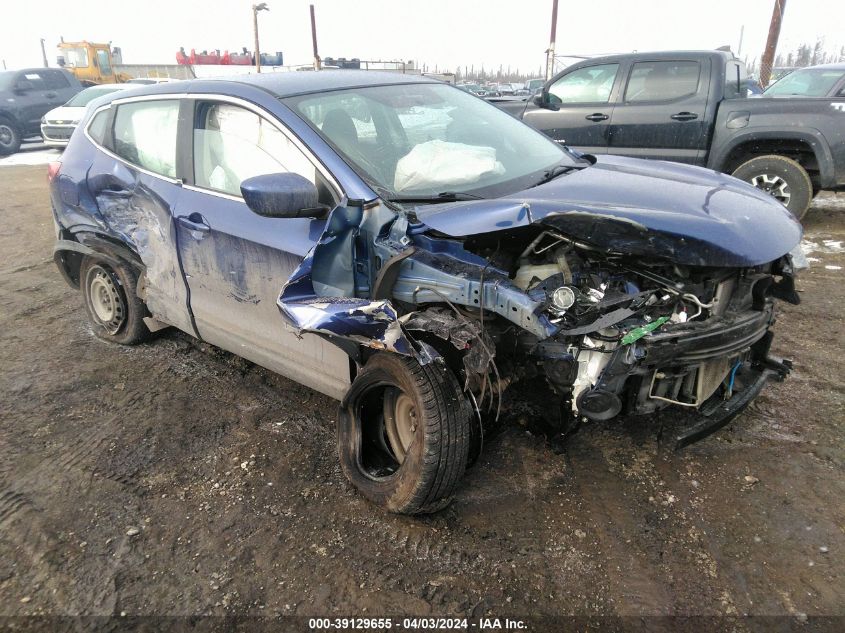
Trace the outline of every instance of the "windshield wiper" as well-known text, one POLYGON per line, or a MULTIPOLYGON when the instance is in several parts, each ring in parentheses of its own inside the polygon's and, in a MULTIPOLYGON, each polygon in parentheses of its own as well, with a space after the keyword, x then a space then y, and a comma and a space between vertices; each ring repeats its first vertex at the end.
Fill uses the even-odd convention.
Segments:
POLYGON ((434 195, 424 196, 426 195, 416 196, 387 196, 386 200, 399 203, 435 203, 459 201, 478 200, 484 199, 485 197, 465 192, 459 192, 445 191, 434 195))
POLYGON ((536 183, 531 186, 535 187, 547 183, 561 175, 565 174, 578 168, 571 165, 558 164, 545 172, 543 177, 536 183))

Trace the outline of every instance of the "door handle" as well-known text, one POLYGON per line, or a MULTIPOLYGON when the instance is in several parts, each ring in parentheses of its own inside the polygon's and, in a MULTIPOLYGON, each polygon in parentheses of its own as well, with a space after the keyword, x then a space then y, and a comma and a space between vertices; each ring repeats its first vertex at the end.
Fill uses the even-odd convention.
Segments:
POLYGON ((45 93, 45 95, 46 97, 51 99, 56 97, 58 95, 54 92, 49 92, 45 93))
POLYGON ((601 113, 594 113, 585 117, 588 120, 596 122, 605 120, 610 119, 608 115, 601 113))
POLYGON ((681 121, 688 121, 693 120, 698 118, 698 115, 695 113, 683 111, 672 115, 669 117, 674 120, 681 121))
POLYGON ((206 233, 210 231, 210 227, 201 214, 194 212, 187 216, 180 216, 175 219, 182 226, 190 230, 202 233, 206 233))

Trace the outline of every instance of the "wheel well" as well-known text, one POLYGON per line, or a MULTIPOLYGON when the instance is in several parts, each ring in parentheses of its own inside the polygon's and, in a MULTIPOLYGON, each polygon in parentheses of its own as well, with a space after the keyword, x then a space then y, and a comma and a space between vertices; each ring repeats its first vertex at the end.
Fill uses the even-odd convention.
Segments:
POLYGON ((55 253, 54 258, 67 282, 75 289, 79 289, 80 285, 79 274, 82 260, 85 256, 83 253, 70 250, 62 250, 55 253))
POLYGON ((814 186, 817 187, 819 182, 819 166, 817 158, 811 146, 806 141, 795 139, 758 139, 744 142, 733 149, 724 161, 721 171, 731 174, 742 164, 753 158, 766 155, 777 155, 786 157, 796 161, 807 171, 814 186))
POLYGON ((76 239, 63 229, 62 238, 68 241, 77 242, 83 247, 79 250, 71 248, 59 250, 54 253, 54 259, 67 282, 78 290, 80 282, 79 275, 82 261, 86 255, 98 256, 106 261, 122 261, 135 269, 140 279, 143 278, 144 268, 138 257, 123 245, 103 236, 91 234, 77 234, 80 239, 76 239))

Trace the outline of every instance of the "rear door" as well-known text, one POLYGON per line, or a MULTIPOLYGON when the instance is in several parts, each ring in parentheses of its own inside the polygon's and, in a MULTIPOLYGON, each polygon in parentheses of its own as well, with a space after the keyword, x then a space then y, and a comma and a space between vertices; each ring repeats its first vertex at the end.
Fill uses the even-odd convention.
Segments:
POLYGON ((577 68, 556 78, 548 87, 548 107, 528 110, 524 114, 524 121, 559 142, 592 154, 607 153, 609 125, 613 112, 612 99, 619 75, 620 63, 606 63, 577 68))
POLYGON ((151 100, 122 101, 102 110, 110 117, 104 121, 99 113, 93 118, 86 131, 87 137, 100 147, 88 172, 87 186, 97 203, 103 223, 112 238, 127 244, 138 254, 144 266, 143 292, 145 301, 153 316, 190 333, 194 333, 188 305, 187 288, 180 268, 172 212, 182 193, 182 184, 177 174, 177 135, 181 98, 164 98, 151 100))
POLYGON ((39 69, 32 72, 37 74, 40 79, 38 93, 40 97, 37 110, 37 119, 39 124, 42 116, 52 109, 62 105, 66 102, 69 97, 65 97, 68 92, 70 85, 68 81, 60 71, 49 69, 39 69))
POLYGON ((282 320, 277 303, 282 288, 320 237, 327 221, 304 218, 266 218, 251 212, 241 197, 240 182, 255 175, 289 172, 298 173, 317 185, 321 202, 333 208, 341 199, 340 189, 283 124, 246 102, 211 97, 195 102, 190 124, 182 127, 182 144, 192 149, 191 174, 175 210, 180 257, 190 292, 190 303, 199 335, 205 340, 334 397, 340 397, 349 385, 348 357, 335 346, 312 334, 299 335, 282 320))
POLYGON ((50 108, 45 94, 47 90, 43 77, 37 69, 20 72, 15 80, 16 91, 14 97, 15 105, 19 113, 19 119, 24 127, 24 135, 28 136, 37 133, 40 128, 40 119, 50 108))
POLYGON ((609 153, 627 156, 668 160, 685 163, 699 163, 703 161, 707 150, 708 129, 706 112, 709 87, 710 59, 679 59, 671 60, 638 61, 630 66, 622 94, 609 122, 609 153))
POLYGON ((56 104, 51 107, 56 107, 64 104, 74 95, 82 89, 74 80, 73 84, 65 71, 54 69, 46 69, 40 72, 46 73, 45 78, 46 85, 48 89, 48 97, 56 104), (49 95, 54 92, 55 96, 49 95))

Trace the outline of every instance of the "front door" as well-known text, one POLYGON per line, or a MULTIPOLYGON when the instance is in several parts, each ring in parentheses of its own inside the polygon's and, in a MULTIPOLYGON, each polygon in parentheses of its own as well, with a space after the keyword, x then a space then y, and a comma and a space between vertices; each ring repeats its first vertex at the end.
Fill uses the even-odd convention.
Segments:
POLYGON ((607 153, 609 123, 613 113, 611 97, 619 70, 619 64, 612 63, 582 67, 563 74, 552 82, 548 89, 548 107, 527 110, 524 115, 524 121, 553 139, 581 151, 593 154, 607 153))
POLYGON ((350 383, 348 357, 335 346, 312 334, 299 335, 282 320, 277 304, 279 292, 324 231, 325 220, 262 217, 252 212, 241 199, 240 184, 247 177, 284 172, 298 173, 316 184, 321 193, 321 202, 334 207, 341 196, 283 129, 282 123, 273 122, 248 107, 211 99, 194 103, 192 142, 193 181, 185 186, 175 212, 179 249, 183 268, 190 292, 190 302, 198 333, 205 340, 334 397, 341 397, 350 383))
POLYGON ((677 60, 673 61, 642 61, 632 65, 624 93, 613 113, 610 123, 610 153, 627 156, 668 160, 685 163, 700 163, 707 152, 708 137, 707 117, 709 62, 705 60, 677 60))

